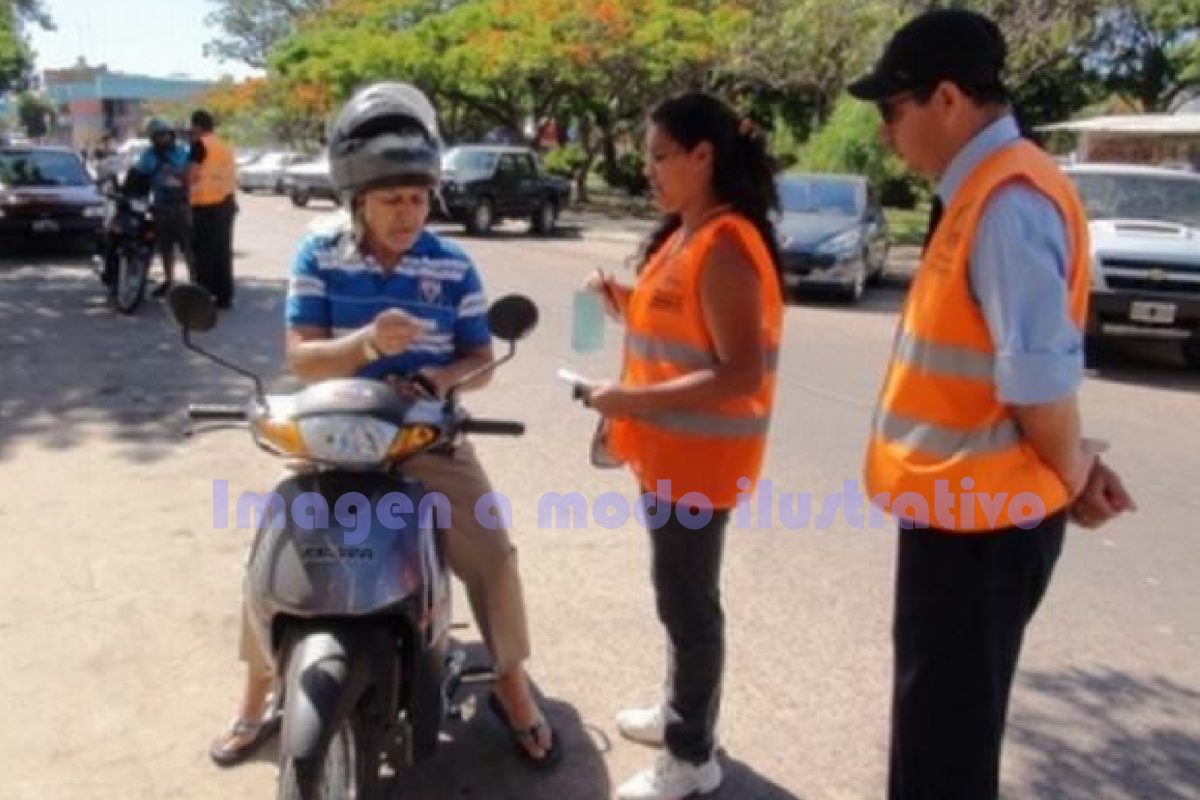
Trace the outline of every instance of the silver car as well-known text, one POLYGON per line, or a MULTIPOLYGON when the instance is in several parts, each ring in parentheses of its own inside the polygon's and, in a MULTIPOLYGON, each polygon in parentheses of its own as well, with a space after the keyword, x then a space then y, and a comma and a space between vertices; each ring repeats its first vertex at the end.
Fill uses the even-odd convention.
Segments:
POLYGON ((287 151, 273 151, 265 154, 239 171, 238 178, 239 187, 245 192, 266 191, 276 194, 283 194, 285 189, 284 180, 287 168, 296 165, 313 161, 313 156, 287 151))
POLYGON ((1200 174, 1145 166, 1096 163, 1071 166, 1064 170, 1077 187, 1088 217, 1092 262, 1092 282, 1087 330, 1089 356, 1095 356, 1102 341, 1109 338, 1179 341, 1185 360, 1200 368, 1200 174))
POLYGON ((881 208, 865 178, 853 175, 831 174, 785 174, 776 179, 781 205, 781 213, 777 226, 784 284, 789 289, 808 288, 832 290, 849 303, 861 299, 867 286, 881 279, 886 268, 888 246, 886 222, 881 208))

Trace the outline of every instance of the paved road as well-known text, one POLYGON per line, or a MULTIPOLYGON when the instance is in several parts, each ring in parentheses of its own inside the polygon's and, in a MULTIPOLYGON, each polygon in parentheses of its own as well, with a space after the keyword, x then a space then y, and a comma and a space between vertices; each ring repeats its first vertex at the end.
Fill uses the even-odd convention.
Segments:
MULTIPOLYGON (((0 796, 14 800, 269 797, 275 789, 271 757, 227 773, 211 767, 204 754, 209 739, 228 718, 241 677, 234 657, 241 558, 250 532, 212 528, 212 481, 227 479, 233 492, 266 488, 280 467, 235 430, 184 439, 179 411, 187 401, 238 401, 245 385, 181 349, 160 303, 124 319, 107 310, 85 262, 68 255, 9 255, 0 262, 0 517, 5 556, 0 562, 0 659, 7 704, 0 727, 0 796)), ((1181 800, 1200 796, 1200 586, 1197 580, 1200 455, 1200 379, 1165 353, 1126 353, 1089 376, 1083 395, 1088 432, 1113 442, 1112 461, 1126 474, 1143 510, 1097 533, 1072 533, 1060 570, 1029 639, 1014 701, 1004 778, 1008 798, 1181 800)), ((518 228, 463 242, 479 262, 493 298, 516 290, 534 297, 543 311, 540 328, 489 390, 470 399, 477 414, 527 420, 527 438, 478 443, 498 487, 512 499, 536 649, 531 669, 570 751, 566 766, 551 778, 532 775, 510 758, 497 725, 484 713, 448 730, 448 746, 405 781, 404 799, 598 800, 653 755, 615 738, 612 716, 625 703, 655 699, 663 667, 663 641, 652 610, 644 535, 631 523, 619 529, 540 530, 537 499, 547 491, 631 492, 626 476, 589 468, 585 446, 594 420, 569 401, 553 373, 562 363, 591 374, 611 373, 618 353, 614 329, 601 355, 575 358, 569 352, 570 294, 590 268, 599 264, 622 274, 637 237, 610 221, 551 240, 530 239, 518 228)), ((731 646, 721 732, 729 778, 718 799, 857 800, 882 796, 889 679, 889 632, 894 533, 854 530, 842 516, 829 530, 788 530, 779 522, 737 530, 730 535, 724 583, 731 646)), ((873 397, 887 353, 903 282, 893 281, 856 308, 816 301, 790 306, 768 476, 780 492, 810 492, 817 500, 856 478, 873 397)), ((282 198, 245 198, 237 232, 239 289, 235 308, 204 341, 281 385, 281 301, 287 267, 300 233, 321 209, 294 210, 282 198)))

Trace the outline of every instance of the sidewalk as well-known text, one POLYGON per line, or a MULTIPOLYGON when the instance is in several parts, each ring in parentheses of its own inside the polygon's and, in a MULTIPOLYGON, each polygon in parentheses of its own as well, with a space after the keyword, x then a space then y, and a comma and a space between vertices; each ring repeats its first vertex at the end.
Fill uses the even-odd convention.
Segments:
POLYGON ((657 221, 633 217, 619 217, 593 211, 566 210, 559 217, 559 226, 579 229, 583 238, 593 240, 635 245, 641 243, 657 225, 657 221))

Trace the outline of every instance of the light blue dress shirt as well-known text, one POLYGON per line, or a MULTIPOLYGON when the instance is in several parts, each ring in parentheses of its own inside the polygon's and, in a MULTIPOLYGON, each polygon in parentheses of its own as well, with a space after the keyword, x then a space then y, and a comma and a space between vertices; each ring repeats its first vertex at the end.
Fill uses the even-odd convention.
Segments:
MULTIPOLYGON (((995 381, 1000 401, 1016 405, 1044 404, 1064 399, 1079 389, 1084 373, 1083 335, 1069 316, 1067 274, 1069 251, 1065 223, 1053 202, 1024 181, 999 188, 986 202, 972 247, 969 269, 970 285, 990 331, 997 354, 995 381)), ((1021 138, 1013 116, 1004 116, 977 134, 954 158, 938 182, 936 192, 947 208, 969 174, 989 155, 1021 138)))

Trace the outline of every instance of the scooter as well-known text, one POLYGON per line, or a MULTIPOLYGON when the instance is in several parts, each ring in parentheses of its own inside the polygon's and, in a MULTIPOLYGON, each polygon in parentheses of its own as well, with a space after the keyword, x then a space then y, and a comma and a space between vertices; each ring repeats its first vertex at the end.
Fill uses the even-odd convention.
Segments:
POLYGON ((154 255, 157 231, 147 198, 120 192, 112 182, 104 193, 110 207, 97 244, 98 253, 94 261, 102 282, 107 286, 118 310, 124 314, 133 314, 144 298, 150 266, 154 255))
MULTIPOLYGON (((255 540, 245 583, 251 623, 276 664, 283 713, 278 800, 365 800, 385 796, 387 775, 397 775, 435 750, 443 721, 456 713, 455 695, 462 686, 495 679, 488 670, 467 668, 464 653, 450 646, 451 596, 444 545, 426 489, 404 475, 404 461, 419 453, 449 450, 462 434, 522 435, 522 422, 473 420, 459 406, 457 386, 440 399, 418 379, 405 391, 372 379, 340 379, 318 382, 293 395, 265 395, 260 377, 193 344, 190 335, 213 329, 217 316, 213 298, 199 286, 179 285, 168 294, 169 307, 182 328, 185 347, 253 381, 255 394, 246 407, 189 405, 190 420, 247 424, 256 446, 304 465, 277 484, 255 540), (340 512, 349 502, 360 506, 353 519, 340 512), (370 509, 369 525, 362 525, 361 506, 370 509)), ((492 335, 508 344, 507 354, 464 379, 459 385, 514 358, 516 343, 536 326, 537 308, 529 299, 514 295, 496 301, 487 312, 492 335)))

